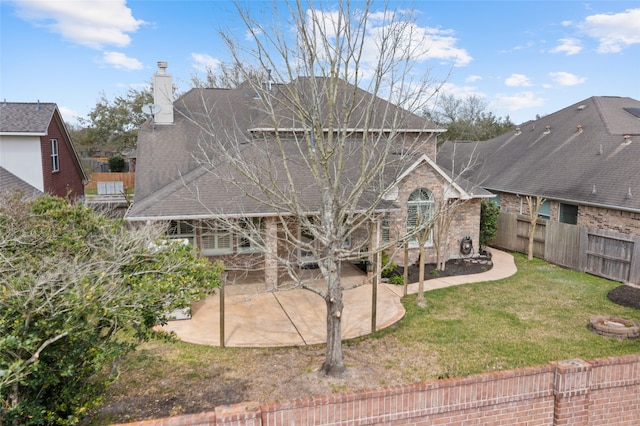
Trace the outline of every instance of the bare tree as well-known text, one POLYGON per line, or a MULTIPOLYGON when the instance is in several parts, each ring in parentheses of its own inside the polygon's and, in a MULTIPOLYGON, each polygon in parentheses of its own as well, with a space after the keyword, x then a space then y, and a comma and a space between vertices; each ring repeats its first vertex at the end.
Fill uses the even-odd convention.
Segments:
POLYGON ((420 131, 427 123, 411 111, 420 111, 435 89, 424 75, 417 78, 412 67, 415 58, 424 53, 422 39, 415 33, 410 12, 397 10, 373 11, 370 1, 353 8, 349 1, 342 1, 323 10, 312 3, 308 10, 301 3, 287 4, 289 15, 275 12, 273 28, 267 28, 239 6, 238 10, 251 38, 249 47, 222 32, 241 74, 251 78, 253 68, 243 64, 258 63, 271 78, 259 82, 249 78, 243 84, 255 115, 251 133, 229 105, 203 105, 206 115, 217 117, 204 126, 194 110, 185 114, 201 131, 201 151, 198 156, 202 165, 219 180, 252 201, 256 209, 271 214, 262 223, 230 220, 224 211, 213 211, 225 228, 246 236, 264 252, 267 269, 276 262, 280 270, 285 270, 295 283, 317 293, 325 299, 327 310, 327 350, 321 372, 336 376, 345 370, 341 342, 341 319, 343 308, 341 273, 342 262, 365 257, 372 261, 383 248, 372 243, 373 222, 380 221, 388 204, 385 200, 405 166, 416 159, 424 144, 434 143, 430 133, 420 131), (311 286, 303 277, 308 270, 299 268, 311 263, 317 266, 324 282, 323 286, 311 286), (376 31, 370 31, 370 19, 375 15, 376 31), (373 45, 378 49, 373 56, 368 49, 373 45), (216 107, 225 109, 211 114, 216 107), (289 35, 296 34, 292 43, 289 35))
POLYGON ((539 212, 542 205, 546 202, 546 198, 539 196, 534 197, 532 196, 527 196, 525 197, 527 204, 530 223, 529 229, 528 240, 528 260, 532 260, 533 258, 534 240, 536 227, 538 219, 539 212))

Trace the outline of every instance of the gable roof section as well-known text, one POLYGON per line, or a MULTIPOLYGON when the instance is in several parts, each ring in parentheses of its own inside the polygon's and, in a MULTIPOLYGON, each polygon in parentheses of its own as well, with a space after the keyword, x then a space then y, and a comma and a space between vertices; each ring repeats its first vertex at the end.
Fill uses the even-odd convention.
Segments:
MULTIPOLYGON (((270 211, 264 204, 243 195, 233 182, 225 182, 203 168, 195 157, 205 154, 217 162, 216 152, 208 152, 201 143, 211 134, 228 147, 233 143, 246 154, 254 157, 257 164, 264 162, 264 167, 273 167, 273 158, 265 158, 262 154, 269 151, 269 141, 267 135, 277 127, 279 132, 305 132, 305 123, 294 116, 288 100, 296 85, 274 85, 272 91, 277 123, 261 107, 261 99, 255 99, 255 92, 246 84, 234 89, 192 89, 174 102, 174 124, 152 126, 149 121, 140 128, 138 139, 138 153, 135 200, 126 216, 131 219, 174 218, 186 217, 197 218, 211 217, 217 214, 234 214, 246 216, 285 213, 270 211), (254 146, 259 143, 260 150, 254 146)), ((367 96, 386 108, 385 113, 405 114, 403 124, 410 127, 413 133, 443 131, 424 119, 343 82, 344 90, 353 90, 355 102, 366 102, 367 96)), ((301 161, 291 161, 289 166, 304 190, 298 194, 306 205, 313 209, 316 204, 319 192, 301 161)), ((365 127, 357 105, 351 120, 343 126, 352 130, 365 127)), ((220 174, 233 175, 233 167, 220 162, 215 169, 220 174)), ((385 122, 381 117, 371 117, 369 128, 374 127, 383 128, 390 123, 385 122)), ((286 154, 294 157, 300 153, 293 148, 286 154)), ((310 79, 302 79, 295 83, 310 84, 310 79)), ((385 202, 380 208, 391 208, 390 204, 385 202)), ((322 105, 323 114, 330 114, 322 105)), ((273 152, 278 152, 278 148, 274 146, 273 152)), ((298 93, 301 98, 308 95, 298 93)))
POLYGON ((513 131, 485 142, 463 143, 446 143, 438 150, 437 163, 444 167, 471 162, 472 167, 464 173, 464 177, 489 190, 499 191, 543 197, 575 204, 584 204, 631 211, 640 211, 640 118, 629 112, 629 108, 640 108, 640 101, 625 97, 591 97, 540 119, 524 123, 513 131))
POLYGON ((0 105, 0 134, 13 135, 29 135, 42 136, 46 135, 49 124, 57 107, 55 103, 25 103, 3 102, 0 105))
POLYGON ((431 159, 427 156, 423 154, 420 158, 405 170, 397 179, 398 183, 408 176, 418 167, 422 164, 426 164, 430 167, 450 186, 449 195, 453 198, 458 198, 465 200, 476 198, 493 198, 495 195, 479 186, 460 176, 456 176, 449 170, 444 169, 438 165, 431 159))

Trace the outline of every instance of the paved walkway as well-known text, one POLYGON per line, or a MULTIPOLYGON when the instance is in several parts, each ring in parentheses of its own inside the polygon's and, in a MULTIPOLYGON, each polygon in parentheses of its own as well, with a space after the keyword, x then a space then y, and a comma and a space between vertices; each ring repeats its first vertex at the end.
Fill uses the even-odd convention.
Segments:
MULTIPOLYGON (((231 347, 266 347, 311 345, 326 342, 326 309, 324 300, 318 295, 308 290, 296 289, 273 292, 260 291, 260 285, 252 284, 254 291, 247 291, 247 286, 227 286, 225 293, 225 345, 231 347)), ((193 343, 220 346, 220 298, 217 294, 193 305, 191 319, 170 322, 162 328, 167 331, 174 331, 181 340, 193 343)), ((344 303, 342 333, 344 340, 371 334, 372 285, 366 284, 343 292, 344 303)), ((515 274, 516 269, 513 257, 505 252, 492 249, 493 266, 489 271, 478 274, 431 279, 424 281, 424 291, 468 283, 498 280, 515 274)), ((377 330, 388 327, 403 318, 405 311, 400 301, 403 294, 403 285, 380 284, 377 293, 377 330)), ((408 294, 417 293, 418 283, 408 285, 408 294)), ((354 275, 347 279, 354 280, 354 275)))

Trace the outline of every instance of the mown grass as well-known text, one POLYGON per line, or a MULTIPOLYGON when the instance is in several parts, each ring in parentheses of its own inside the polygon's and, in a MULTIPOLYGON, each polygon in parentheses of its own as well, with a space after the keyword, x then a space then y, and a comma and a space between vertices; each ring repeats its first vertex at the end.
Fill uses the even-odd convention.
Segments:
POLYGON ((403 302, 408 314, 397 328, 381 331, 375 336, 381 338, 392 332, 402 344, 410 345, 419 344, 423 350, 438 354, 441 367, 440 377, 459 376, 501 369, 510 369, 547 363, 551 361, 574 358, 589 359, 640 352, 640 340, 630 341, 603 338, 588 330, 587 325, 591 315, 614 315, 640 321, 640 310, 619 306, 609 301, 605 295, 620 283, 554 266, 540 260, 527 261, 523 255, 515 254, 518 274, 503 280, 446 288, 426 293, 427 307, 424 311, 415 305, 415 296, 409 296, 403 302))
MULTIPOLYGON (((589 331, 587 325, 591 315, 613 315, 640 321, 640 310, 619 306, 609 301, 605 295, 620 283, 565 269, 538 260, 528 261, 523 255, 515 254, 518 274, 503 280, 452 287, 426 292, 427 308, 417 308, 414 295, 403 299, 407 314, 399 323, 374 334, 349 341, 344 345, 345 361, 354 374, 339 382, 330 382, 323 389, 328 393, 372 385, 377 386, 472 374, 546 364, 552 361, 579 358, 586 360, 640 352, 640 340, 630 341, 605 338, 589 331)), ((298 348, 219 348, 158 340, 146 343, 122 362, 120 378, 114 383, 104 399, 105 409, 94 418, 93 425, 207 410, 219 405, 251 400, 269 401, 299 397, 305 389, 296 388, 296 377, 311 376, 323 360, 324 345, 298 348)), ((306 382, 320 384, 318 377, 306 382)))

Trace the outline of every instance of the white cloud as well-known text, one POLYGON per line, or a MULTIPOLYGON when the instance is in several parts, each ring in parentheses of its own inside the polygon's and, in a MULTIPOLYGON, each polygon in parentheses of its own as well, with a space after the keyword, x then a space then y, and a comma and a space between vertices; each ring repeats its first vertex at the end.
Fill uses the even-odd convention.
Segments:
POLYGON ((633 44, 640 44, 640 8, 635 9, 630 9, 620 13, 610 14, 599 14, 588 16, 579 26, 583 31, 591 37, 597 39, 599 43, 598 52, 603 53, 616 53, 633 44))
POLYGON ((192 67, 199 71, 204 72, 218 68, 222 62, 220 60, 211 56, 207 54, 199 53, 192 53, 191 55, 193 62, 192 67))
POLYGON ((482 77, 478 75, 469 75, 465 80, 465 82, 471 83, 482 80, 482 77))
POLYGON ((550 51, 553 53, 564 53, 569 56, 574 55, 580 52, 582 48, 580 40, 573 38, 564 38, 559 40, 559 45, 550 51))
POLYGON ((553 81, 559 85, 564 86, 572 86, 576 85, 581 84, 587 81, 587 77, 580 77, 570 73, 566 72, 550 72, 549 75, 553 81))
POLYGON ((254 27, 245 31, 245 40, 250 41, 257 39, 255 38, 262 35, 262 29, 254 27))
POLYGON ((509 111, 514 111, 527 108, 535 107, 543 105, 546 99, 538 97, 534 92, 526 91, 510 95, 498 94, 495 99, 491 104, 492 108, 509 111))
MULTIPOLYGON (((386 51, 386 54, 392 54, 397 58, 409 52, 416 61, 439 60, 453 62, 454 66, 464 66, 469 64, 473 59, 466 50, 457 46, 458 40, 454 35, 454 31, 440 28, 422 27, 409 20, 410 12, 401 10, 393 12, 372 12, 369 16, 367 31, 364 35, 363 53, 365 61, 374 65, 380 56, 379 41, 392 35, 402 42, 392 53, 386 51)), ((307 10, 307 25, 316 25, 319 30, 315 34, 326 39, 331 39, 335 37, 338 24, 338 12, 326 12, 319 10, 307 10)), ((325 41, 319 38, 318 47, 325 41)))
POLYGON ((82 116, 74 110, 68 107, 63 106, 59 106, 59 109, 65 123, 68 123, 73 125, 78 124, 78 118, 82 116))
POLYGON ((530 79, 526 76, 522 74, 515 74, 515 73, 508 77, 505 81, 505 85, 511 87, 524 87, 531 86, 531 84, 530 79))
POLYGON ((25 20, 59 34, 64 38, 74 43, 97 49, 111 45, 119 47, 124 47, 129 45, 131 41, 129 34, 138 30, 145 22, 134 18, 130 10, 126 5, 126 0, 94 1, 68 0, 63 1, 41 0, 16 1, 18 16, 25 20))
POLYGON ((102 62, 111 66, 117 69, 121 69, 129 71, 135 70, 139 70, 143 68, 143 64, 137 59, 128 57, 124 54, 119 52, 105 51, 103 53, 102 62))

